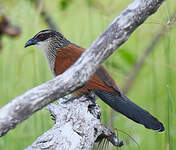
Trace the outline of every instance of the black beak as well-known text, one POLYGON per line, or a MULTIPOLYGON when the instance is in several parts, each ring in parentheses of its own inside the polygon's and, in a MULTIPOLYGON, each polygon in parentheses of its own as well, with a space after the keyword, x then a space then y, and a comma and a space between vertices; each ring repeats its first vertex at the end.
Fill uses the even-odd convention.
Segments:
POLYGON ((33 39, 33 38, 29 40, 28 40, 25 45, 25 48, 29 46, 37 44, 38 40, 37 39, 33 39))

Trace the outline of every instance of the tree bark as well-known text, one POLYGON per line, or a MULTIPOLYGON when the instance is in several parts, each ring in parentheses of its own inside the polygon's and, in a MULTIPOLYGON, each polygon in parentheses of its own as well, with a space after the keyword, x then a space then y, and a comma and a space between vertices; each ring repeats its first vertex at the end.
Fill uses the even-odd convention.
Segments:
POLYGON ((58 100, 58 104, 51 104, 47 107, 50 112, 52 116, 54 116, 55 123, 53 127, 36 140, 33 144, 26 148, 25 150, 40 150, 44 149, 53 150, 90 150, 97 139, 98 137, 99 141, 103 138, 107 138, 113 145, 117 146, 121 146, 124 144, 123 143, 119 141, 116 135, 109 129, 108 129, 102 125, 101 124, 101 112, 100 108, 96 103, 85 97, 81 97, 78 99, 73 100, 75 101, 68 102, 65 104, 61 101, 65 99, 60 99, 58 100))
POLYGON ((41 109, 48 104, 54 101, 56 98, 61 97, 72 92, 76 89, 84 85, 95 72, 102 62, 108 57, 120 46, 126 41, 134 30, 141 24, 152 14, 157 10, 163 1, 164 0, 134 0, 131 4, 116 17, 110 24, 107 28, 105 32, 96 40, 92 43, 90 47, 85 51, 75 64, 62 74, 51 80, 39 86, 34 88, 19 96, 14 99, 9 103, 0 109, 0 136, 2 136, 21 122, 29 117, 35 112, 41 109))

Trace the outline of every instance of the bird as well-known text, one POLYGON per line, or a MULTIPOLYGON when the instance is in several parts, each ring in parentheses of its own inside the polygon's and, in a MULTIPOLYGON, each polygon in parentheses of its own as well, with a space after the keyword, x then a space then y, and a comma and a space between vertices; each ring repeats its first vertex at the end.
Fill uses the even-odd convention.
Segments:
MULTIPOLYGON (((101 65, 92 76, 87 83, 81 87, 75 90, 72 94, 75 96, 89 95, 92 92, 113 109, 118 112, 122 114, 133 121, 142 125, 146 128, 158 131, 158 132, 162 132, 165 130, 164 126, 158 119, 142 108, 133 102, 126 96, 121 92, 116 83, 109 73, 107 71, 103 65, 101 65)), ((47 29, 39 32, 32 38, 27 41, 25 45, 25 48, 32 45, 35 45, 44 52, 45 55, 48 62, 49 67, 53 77, 55 77, 65 72, 68 68, 72 66, 85 50, 85 49, 78 45, 73 43, 66 38, 59 32, 51 29, 47 29)))

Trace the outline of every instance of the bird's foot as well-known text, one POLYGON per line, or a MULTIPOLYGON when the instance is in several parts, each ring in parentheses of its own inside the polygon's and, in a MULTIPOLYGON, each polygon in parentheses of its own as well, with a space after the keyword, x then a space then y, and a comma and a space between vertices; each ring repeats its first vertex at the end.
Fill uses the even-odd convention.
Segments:
POLYGON ((72 97, 64 98, 64 101, 63 99, 62 104, 67 104, 65 103, 70 102, 76 99, 77 98, 79 97, 74 96, 70 96, 72 97))
POLYGON ((55 121, 56 121, 56 116, 54 114, 50 114, 52 120, 55 121))
POLYGON ((91 92, 87 95, 86 96, 92 103, 96 105, 97 96, 92 92, 91 92))

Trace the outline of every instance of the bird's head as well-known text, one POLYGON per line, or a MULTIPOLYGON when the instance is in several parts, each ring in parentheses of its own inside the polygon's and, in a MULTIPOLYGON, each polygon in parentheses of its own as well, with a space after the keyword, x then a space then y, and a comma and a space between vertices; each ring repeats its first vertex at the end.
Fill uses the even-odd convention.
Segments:
POLYGON ((26 42, 25 47, 25 48, 29 46, 34 45, 38 46, 41 50, 48 50, 49 48, 56 49, 60 48, 65 45, 65 44, 69 42, 62 34, 54 30, 49 29, 47 30, 43 30, 38 33, 32 38, 26 42))

